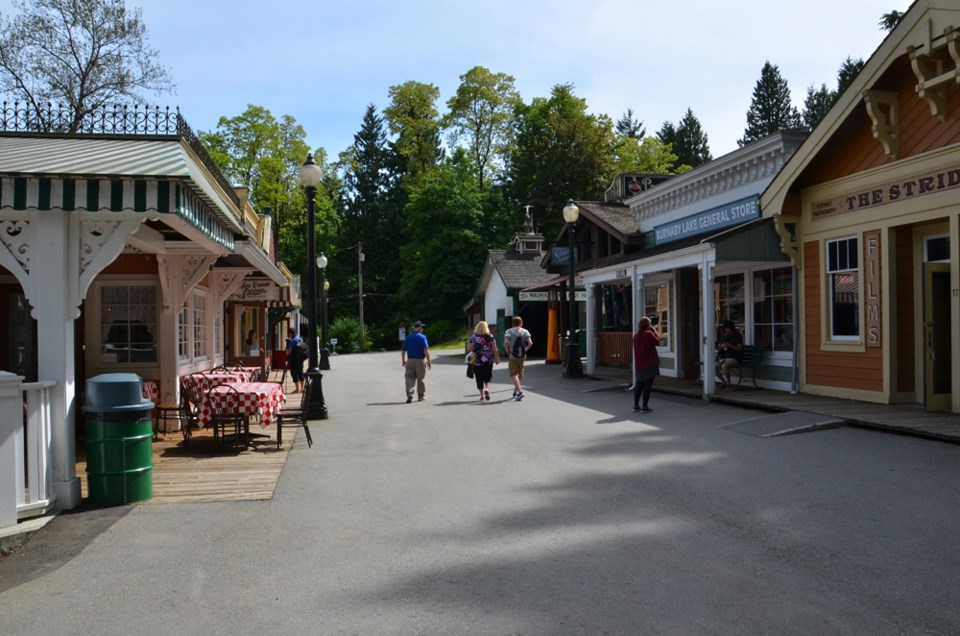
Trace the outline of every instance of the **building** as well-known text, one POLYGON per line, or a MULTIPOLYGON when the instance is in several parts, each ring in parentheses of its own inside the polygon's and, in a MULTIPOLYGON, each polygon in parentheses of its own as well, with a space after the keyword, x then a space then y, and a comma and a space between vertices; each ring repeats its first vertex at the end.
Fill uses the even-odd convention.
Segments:
MULTIPOLYGON (((153 388, 157 401, 177 403, 180 375, 207 369, 245 354, 242 344, 249 329, 257 330, 265 346, 245 360, 269 367, 268 349, 282 326, 278 313, 291 309, 297 298, 290 293, 291 276, 274 257, 271 215, 255 213, 242 190, 229 185, 179 113, 160 109, 132 112, 116 110, 96 114, 77 134, 38 132, 29 112, 5 103, 0 134, 0 328, 8 336, 0 341, 0 364, 6 371, 53 384, 49 390, 51 487, 48 501, 32 502, 31 510, 72 508, 80 503, 80 483, 75 471, 76 433, 81 426, 85 379, 106 372, 135 372, 153 388)), ((56 120, 48 130, 59 130, 56 120)))
POLYGON ((798 383, 802 392, 882 403, 918 404, 929 410, 960 412, 960 263, 956 248, 960 239, 960 7, 955 0, 917 0, 871 57, 860 73, 761 196, 762 216, 773 221, 786 253, 799 273, 798 383))

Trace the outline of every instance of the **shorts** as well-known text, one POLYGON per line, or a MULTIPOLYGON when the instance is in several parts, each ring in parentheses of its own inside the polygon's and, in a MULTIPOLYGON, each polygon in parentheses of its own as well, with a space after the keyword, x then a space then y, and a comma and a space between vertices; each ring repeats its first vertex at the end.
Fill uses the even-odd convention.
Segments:
POLYGON ((508 361, 508 365, 509 375, 512 377, 519 377, 522 381, 524 373, 524 358, 510 358, 508 361))

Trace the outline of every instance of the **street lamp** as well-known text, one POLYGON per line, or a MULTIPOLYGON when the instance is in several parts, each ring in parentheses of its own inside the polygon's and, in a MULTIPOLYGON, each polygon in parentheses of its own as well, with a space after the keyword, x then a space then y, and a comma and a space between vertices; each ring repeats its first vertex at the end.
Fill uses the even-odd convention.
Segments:
POLYGON ((567 349, 567 362, 564 375, 568 378, 583 378, 583 369, 579 349, 579 339, 577 331, 578 316, 575 295, 575 227, 579 214, 579 209, 571 198, 563 209, 563 218, 569 225, 568 231, 569 245, 569 318, 568 331, 569 335, 567 349))
MULTIPOLYGON (((309 327, 308 332, 309 368, 306 374, 310 379, 312 388, 307 414, 307 419, 327 419, 327 411, 323 396, 322 385, 322 374, 318 366, 317 335, 317 282, 316 269, 308 266, 308 285, 310 292, 310 303, 308 311, 309 327)), ((315 231, 315 201, 316 189, 322 177, 322 171, 314 161, 312 154, 309 154, 307 160, 300 168, 299 179, 304 188, 307 201, 308 231, 308 263, 318 260, 316 256, 315 231)))
POLYGON ((321 290, 321 305, 323 313, 323 327, 321 344, 321 348, 319 354, 319 366, 320 370, 330 370, 329 353, 327 346, 328 338, 327 321, 326 292, 329 285, 325 278, 325 270, 328 264, 328 258, 322 253, 316 260, 316 266, 320 270, 321 280, 320 286, 321 290))

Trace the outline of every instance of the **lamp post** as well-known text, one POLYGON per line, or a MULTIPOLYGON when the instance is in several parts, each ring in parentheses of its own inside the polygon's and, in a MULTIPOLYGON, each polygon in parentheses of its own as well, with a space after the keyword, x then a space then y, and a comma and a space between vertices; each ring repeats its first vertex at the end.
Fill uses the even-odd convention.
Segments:
POLYGON ((321 291, 320 300, 323 313, 323 326, 321 343, 321 347, 319 353, 319 370, 330 370, 329 353, 327 346, 327 330, 327 319, 326 292, 328 284, 325 278, 325 270, 328 264, 328 258, 322 253, 316 260, 316 265, 320 272, 320 287, 321 291))
MULTIPOLYGON (((310 292, 310 301, 308 313, 309 326, 308 337, 309 358, 307 375, 311 382, 311 394, 307 414, 307 419, 327 419, 327 411, 323 396, 322 385, 322 374, 318 366, 317 333, 317 282, 316 269, 308 266, 308 285, 310 292)), ((307 241, 308 263, 312 264, 316 259, 315 228, 315 194, 323 173, 310 154, 300 169, 299 179, 304 188, 307 201, 308 233, 307 241)))
POLYGON ((568 229, 569 247, 569 313, 567 359, 564 376, 568 378, 583 378, 583 369, 579 349, 579 338, 577 333, 578 317, 575 295, 575 227, 579 214, 579 209, 571 198, 563 209, 563 218, 569 225, 568 229))

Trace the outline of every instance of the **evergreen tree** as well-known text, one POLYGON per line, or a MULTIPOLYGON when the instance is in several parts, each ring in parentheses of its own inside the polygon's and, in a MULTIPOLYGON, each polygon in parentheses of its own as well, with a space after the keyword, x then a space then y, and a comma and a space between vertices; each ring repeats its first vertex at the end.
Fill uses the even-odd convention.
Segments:
POLYGON ((755 86, 750 107, 747 113, 747 125, 743 137, 737 142, 740 147, 785 129, 799 128, 801 122, 800 113, 792 104, 788 83, 781 75, 778 67, 767 61, 761 71, 761 76, 755 86))
POLYGON ((673 144, 673 151, 677 156, 676 162, 678 166, 688 165, 693 169, 712 160, 707 137, 697 117, 693 113, 689 107, 676 129, 676 140, 673 144))
POLYGON ((882 15, 879 23, 880 29, 887 31, 892 31, 897 26, 906 13, 895 10, 893 10, 888 13, 882 15))
POLYGON ((838 78, 837 95, 842 94, 850 85, 865 65, 864 59, 854 59, 848 56, 841 66, 838 72, 838 78))
POLYGON ((616 133, 633 139, 642 140, 646 134, 645 128, 642 121, 637 120, 634 116, 633 110, 629 106, 627 110, 616 123, 615 128, 616 133))
MULTIPOLYGON (((360 130, 354 136, 354 143, 341 157, 344 172, 343 221, 339 234, 338 252, 343 254, 343 263, 331 268, 331 275, 336 276, 337 270, 344 273, 342 280, 334 280, 341 289, 359 290, 359 267, 355 250, 360 244, 364 254, 370 257, 365 263, 363 286, 365 295, 364 310, 364 322, 374 326, 393 321, 395 299, 391 295, 398 287, 402 270, 399 259, 400 246, 404 239, 404 226, 402 209, 397 207, 394 194, 398 189, 395 175, 392 171, 392 153, 386 137, 383 118, 378 114, 374 105, 370 103, 365 111, 360 130)), ((332 313, 343 316, 359 314, 359 301, 353 294, 336 294, 332 313)))
POLYGON ((807 128, 811 130, 816 127, 832 106, 836 99, 837 94, 829 90, 825 84, 822 84, 820 88, 815 90, 812 86, 807 88, 807 96, 804 103, 803 117, 803 125, 807 128))

